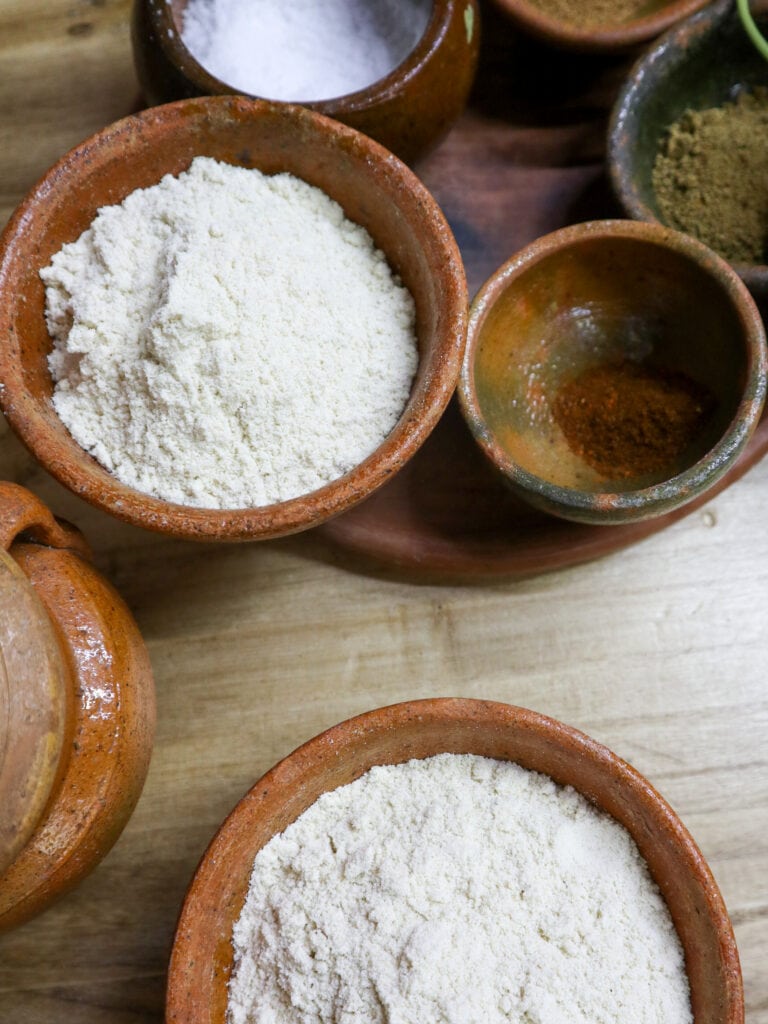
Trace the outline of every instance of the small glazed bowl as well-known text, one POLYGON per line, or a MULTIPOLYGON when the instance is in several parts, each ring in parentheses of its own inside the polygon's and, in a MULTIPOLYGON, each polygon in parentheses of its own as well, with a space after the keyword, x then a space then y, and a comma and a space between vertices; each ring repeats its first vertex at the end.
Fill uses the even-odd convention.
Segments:
POLYGON ((155 725, 154 685, 147 652, 132 616, 118 594, 92 567, 88 547, 76 529, 56 519, 36 497, 18 485, 0 482, 0 808, 0 932, 12 928, 38 914, 90 872, 114 844, 128 820, 141 793, 149 764, 155 725))
POLYGON ((462 412, 477 443, 515 493, 537 507, 564 518, 592 524, 615 524, 650 518, 668 512, 702 494, 718 480, 744 448, 759 419, 766 392, 766 349, 762 320, 746 288, 726 263, 694 239, 661 226, 624 221, 603 221, 576 225, 543 237, 513 257, 486 282, 474 300, 459 392, 462 412), (713 408, 697 435, 677 459, 675 473, 668 477, 604 476, 572 450, 555 419, 553 407, 560 388, 592 369, 622 363, 668 374, 683 374, 710 394, 713 408))
POLYGON ((258 781, 225 821, 203 857, 185 899, 175 937, 169 970, 166 1019, 171 1024, 225 1024, 227 986, 233 961, 232 926, 241 913, 256 853, 326 792, 353 781, 375 765, 396 764, 445 752, 467 753, 516 762, 524 768, 549 775, 559 784, 573 787, 623 825, 633 837, 667 903, 685 953, 694 1017, 698 1024, 742 1024, 743 998, 738 954, 727 912, 710 870, 688 832, 666 802, 640 774, 606 748, 564 724, 525 709, 480 700, 434 699, 405 703, 369 712, 336 726, 299 748, 258 781))
POLYGON ((458 379, 466 332, 467 296, 464 269, 452 233, 433 197, 405 165, 364 135, 305 108, 229 96, 187 100, 143 112, 108 127, 67 154, 35 186, 13 216, 0 240, 0 401, 11 427, 45 468, 70 490, 108 513, 139 526, 177 537, 214 540, 267 539, 307 529, 356 504, 391 477, 417 450, 438 422, 458 379), (202 509, 165 502, 122 484, 76 443, 55 412, 51 400, 53 385, 46 359, 52 348, 44 317, 44 289, 38 273, 64 244, 79 237, 102 206, 119 203, 133 190, 155 184, 167 173, 180 174, 198 154, 268 173, 289 172, 319 187, 340 204, 349 218, 365 227, 413 295, 416 306, 419 364, 408 403, 395 427, 374 453, 346 475, 312 493, 270 506, 233 510, 202 509))
POLYGON ((496 6, 525 31, 553 46, 588 53, 601 53, 620 52, 647 42, 659 35, 676 22, 705 6, 710 0, 675 0, 668 2, 657 0, 647 3, 645 13, 630 20, 601 24, 580 25, 562 20, 548 13, 528 0, 495 0, 496 6))
MULTIPOLYGON (((463 111, 476 69, 479 45, 479 10, 477 0, 434 0, 432 15, 422 38, 407 58, 386 77, 358 91, 340 97, 301 101, 303 105, 367 134, 410 163, 436 146, 463 111)), ((233 94, 242 92, 211 75, 192 55, 180 37, 186 0, 159 3, 154 0, 134 0, 132 38, 136 70, 147 103, 153 105, 196 96, 233 94)))
MULTIPOLYGON (((668 129, 688 110, 701 110, 720 106, 735 99, 739 88, 768 87, 768 64, 749 40, 731 0, 719 0, 673 28, 640 58, 629 75, 611 113, 608 141, 608 162, 613 189, 626 214, 633 219, 657 223, 664 222, 657 205, 652 182, 653 166, 668 129)), ((768 265, 733 264, 735 270, 755 295, 761 298, 768 296, 768 265)), ((751 4, 758 26, 768 32, 768 1, 758 0, 751 4)), ((756 187, 765 187, 765 182, 756 182, 756 187)))

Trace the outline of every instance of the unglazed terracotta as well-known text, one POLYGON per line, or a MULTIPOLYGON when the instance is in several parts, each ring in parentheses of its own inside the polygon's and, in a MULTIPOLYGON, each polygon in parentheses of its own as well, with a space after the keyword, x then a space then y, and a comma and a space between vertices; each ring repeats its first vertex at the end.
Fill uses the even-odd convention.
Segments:
POLYGON ((34 610, 14 642, 9 644, 10 602, 0 603, 0 639, 6 672, 0 684, 0 725, 9 727, 4 749, 0 749, 0 802, 14 813, 6 836, 7 817, 0 831, 0 931, 20 924, 41 911, 90 872, 114 844, 138 800, 148 768, 155 725, 154 687, 148 656, 135 622, 118 594, 91 566, 82 537, 70 525, 59 523, 31 493, 14 484, 0 482, 0 599, 12 577, 19 610, 34 610), (30 663, 25 671, 20 658, 8 660, 7 651, 25 646, 30 663), (44 667, 44 677, 33 690, 28 685, 33 665, 44 667), (18 790, 19 768, 30 784, 23 793, 18 790))
POLYGON ((242 909, 255 855, 272 836, 286 828, 323 793, 353 781, 375 765, 395 764, 444 752, 474 754, 516 762, 527 769, 545 773, 562 785, 571 785, 622 824, 632 835, 665 899, 684 948, 696 1024, 741 1024, 745 1016, 738 954, 730 922, 715 880, 692 838, 667 803, 639 773, 607 749, 569 726, 525 709, 477 700, 436 699, 401 704, 367 713, 337 726, 302 746, 263 777, 234 809, 205 853, 184 902, 174 942, 168 980, 167 1021, 172 1024, 225 1024, 228 979, 233 965, 232 928, 242 909))
POLYGON ((628 523, 666 514, 705 494, 730 468, 744 450, 760 418, 766 392, 767 359, 762 319, 748 291, 729 265, 696 240, 659 225, 622 221, 601 221, 577 225, 543 237, 516 255, 487 281, 473 302, 459 397, 464 417, 481 449, 518 495, 546 512, 594 525, 628 523), (678 461, 674 474, 667 479, 645 478, 606 479, 570 449, 552 414, 552 402, 560 387, 591 367, 627 359, 688 375, 714 395, 714 411, 678 461))
MULTIPOLYGON (((344 123, 377 140, 408 163, 425 154, 443 138, 463 110, 474 77, 479 47, 480 24, 477 0, 434 0, 431 18, 424 35, 407 59, 386 77, 364 89, 342 97, 313 102, 310 96, 303 105, 344 123)), ((147 102, 152 105, 195 96, 241 93, 210 74, 192 55, 182 41, 180 32, 187 0, 158 3, 153 0, 136 0, 133 9, 132 38, 136 70, 147 102)))
MULTIPOLYGON (((688 109, 701 110, 720 106, 734 99, 736 88, 768 87, 768 64, 748 39, 732 0, 719 0, 666 33, 635 65, 616 101, 611 116, 608 145, 609 170, 615 194, 628 216, 642 221, 662 222, 652 183, 653 168, 667 131, 688 109)), ((734 264, 734 268, 754 294, 763 299, 768 298, 768 265, 734 264)), ((768 0, 752 0, 750 6, 763 33, 768 32, 768 0)))
POLYGON ((228 96, 185 100, 146 111, 110 126, 69 153, 48 172, 17 209, 0 240, 0 405, 13 429, 48 471, 76 494, 105 511, 138 526, 179 537, 214 540, 266 539, 309 528, 356 504, 391 477, 415 453, 437 423, 456 385, 466 337, 467 293, 463 265, 450 228, 430 193, 403 163, 364 135, 305 108, 228 96), (52 346, 44 320, 44 290, 38 274, 65 242, 74 240, 89 226, 99 207, 120 202, 132 191, 158 182, 166 173, 180 174, 198 154, 269 173, 290 172, 318 187, 340 203, 349 218, 365 227, 415 298, 420 360, 409 400, 397 425, 374 453, 344 477, 306 496, 259 508, 218 511, 171 504, 123 485, 77 445, 54 411, 47 358, 52 346))
POLYGON ((703 8, 710 0, 676 0, 672 3, 656 0, 648 14, 622 23, 581 26, 556 18, 527 0, 494 0, 496 6, 528 33, 556 47, 585 52, 597 53, 619 52, 647 42, 663 32, 676 22, 703 8))

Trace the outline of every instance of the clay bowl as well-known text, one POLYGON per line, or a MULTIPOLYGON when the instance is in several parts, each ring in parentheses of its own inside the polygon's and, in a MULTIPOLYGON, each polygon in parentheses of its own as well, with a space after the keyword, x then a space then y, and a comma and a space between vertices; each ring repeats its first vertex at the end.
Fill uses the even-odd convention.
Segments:
MULTIPOLYGON (((479 47, 479 12, 477 0, 434 0, 432 14, 423 36, 405 61, 382 79, 361 90, 339 97, 304 97, 300 103, 350 126, 374 138, 409 163, 430 150, 444 137, 463 110, 474 77, 479 47)), ((137 0, 133 7, 132 37, 135 65, 146 102, 152 105, 188 97, 239 93, 243 91, 215 78, 193 56, 180 38, 186 0, 158 3, 153 0, 137 0)))
POLYGON ((265 539, 307 529, 356 504, 391 477, 419 448, 438 421, 456 385, 466 333, 467 297, 463 266, 452 234, 434 199, 407 167, 370 139, 349 128, 304 108, 234 97, 215 97, 182 101, 135 115, 104 129, 62 158, 27 195, 0 239, 0 404, 13 429, 46 469, 72 491, 103 510, 133 524, 178 537, 214 540, 265 539), (44 290, 38 274, 65 242, 78 238, 100 207, 121 202, 132 190, 156 183, 167 173, 180 173, 199 154, 272 173, 288 171, 319 187, 342 205, 348 217, 366 227, 415 298, 420 359, 410 398, 398 423, 376 451, 345 476, 305 496, 264 507, 221 511, 171 504, 122 485, 76 443, 57 416, 51 403, 52 383, 46 360, 52 346, 44 320, 44 290))
POLYGON ((0 808, 0 932, 16 926, 38 914, 87 875, 109 851, 129 819, 142 790, 151 754, 155 722, 154 686, 148 655, 137 627, 122 599, 92 565, 89 549, 76 529, 57 520, 33 494, 13 483, 0 483, 0 808))
MULTIPOLYGON (((652 172, 656 157, 668 129, 685 111, 712 108, 734 99, 740 87, 768 86, 768 65, 749 40, 730 0, 720 0, 676 26, 659 40, 635 65, 616 101, 611 115, 608 145, 608 161, 613 188, 626 214, 634 219, 658 223, 662 221, 652 185, 652 172)), ((734 268, 754 294, 760 297, 768 296, 768 266, 734 264, 734 268)), ((764 33, 768 30, 768 1, 759 0, 751 5, 758 25, 764 33)))
POLYGON ((515 493, 537 507, 564 518, 595 524, 623 523, 659 516, 701 495, 717 481, 743 450, 759 418, 766 392, 765 336, 760 316, 746 288, 727 264, 693 238, 660 226, 622 220, 580 224, 541 238, 508 261, 482 287, 471 307, 469 335, 459 390, 462 412, 479 446, 515 493), (706 389, 713 408, 671 468, 641 476, 624 476, 628 462, 615 475, 597 471, 601 459, 586 461, 569 446, 552 410, 561 388, 594 367, 635 364, 652 372, 682 374, 706 389))
POLYGON ((232 965, 231 930, 242 909, 254 857, 267 841, 283 830, 324 793, 354 780, 374 765, 395 764, 444 752, 467 753, 514 761, 526 768, 548 774, 558 783, 572 786, 620 822, 633 836, 667 902, 685 952, 696 1024, 742 1024, 743 1000, 738 956, 729 919, 713 877, 689 833, 660 795, 633 768, 604 747, 566 725, 527 710, 503 704, 473 700, 435 699, 400 704, 370 712, 334 727, 298 749, 257 782, 223 824, 200 863, 185 900, 175 936, 168 979, 167 1021, 188 1024, 224 1024, 228 981, 232 965))
POLYGON ((676 0, 670 3, 663 0, 653 0, 645 5, 645 10, 642 16, 620 22, 580 25, 562 20, 546 12, 528 0, 495 0, 496 6, 525 31, 551 45, 561 48, 590 53, 601 53, 619 52, 647 42, 659 35, 676 22, 703 8, 710 0, 676 0))

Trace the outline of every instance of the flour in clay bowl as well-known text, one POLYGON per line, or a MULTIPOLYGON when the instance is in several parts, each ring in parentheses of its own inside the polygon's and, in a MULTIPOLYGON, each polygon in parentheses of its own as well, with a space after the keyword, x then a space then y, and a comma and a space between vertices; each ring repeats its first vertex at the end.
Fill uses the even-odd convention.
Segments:
POLYGON ((354 782, 324 795, 257 853, 244 905, 233 931, 234 963, 228 990, 227 1024, 678 1024, 692 1024, 693 1015, 682 947, 667 907, 633 839, 621 825, 574 790, 512 763, 471 755, 444 754, 401 764, 374 767, 354 782))
POLYGON ((130 194, 121 204, 100 209, 90 227, 76 240, 63 246, 40 275, 46 287, 46 322, 55 345, 48 361, 54 382, 53 407, 76 441, 122 483, 155 497, 183 505, 217 509, 261 507, 307 494, 343 476, 375 451, 395 426, 407 403, 418 362, 414 302, 364 228, 347 219, 340 206, 319 189, 287 173, 272 176, 198 156, 187 171, 130 194))

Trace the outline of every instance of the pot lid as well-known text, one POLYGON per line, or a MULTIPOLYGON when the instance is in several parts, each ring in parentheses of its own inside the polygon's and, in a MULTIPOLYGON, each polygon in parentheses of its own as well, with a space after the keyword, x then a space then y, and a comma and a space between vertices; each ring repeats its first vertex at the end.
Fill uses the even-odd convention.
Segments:
POLYGON ((0 548, 0 808, 0 876, 30 837, 43 813, 55 780, 67 724, 67 673, 53 626, 39 598, 21 570, 7 553, 0 548))

